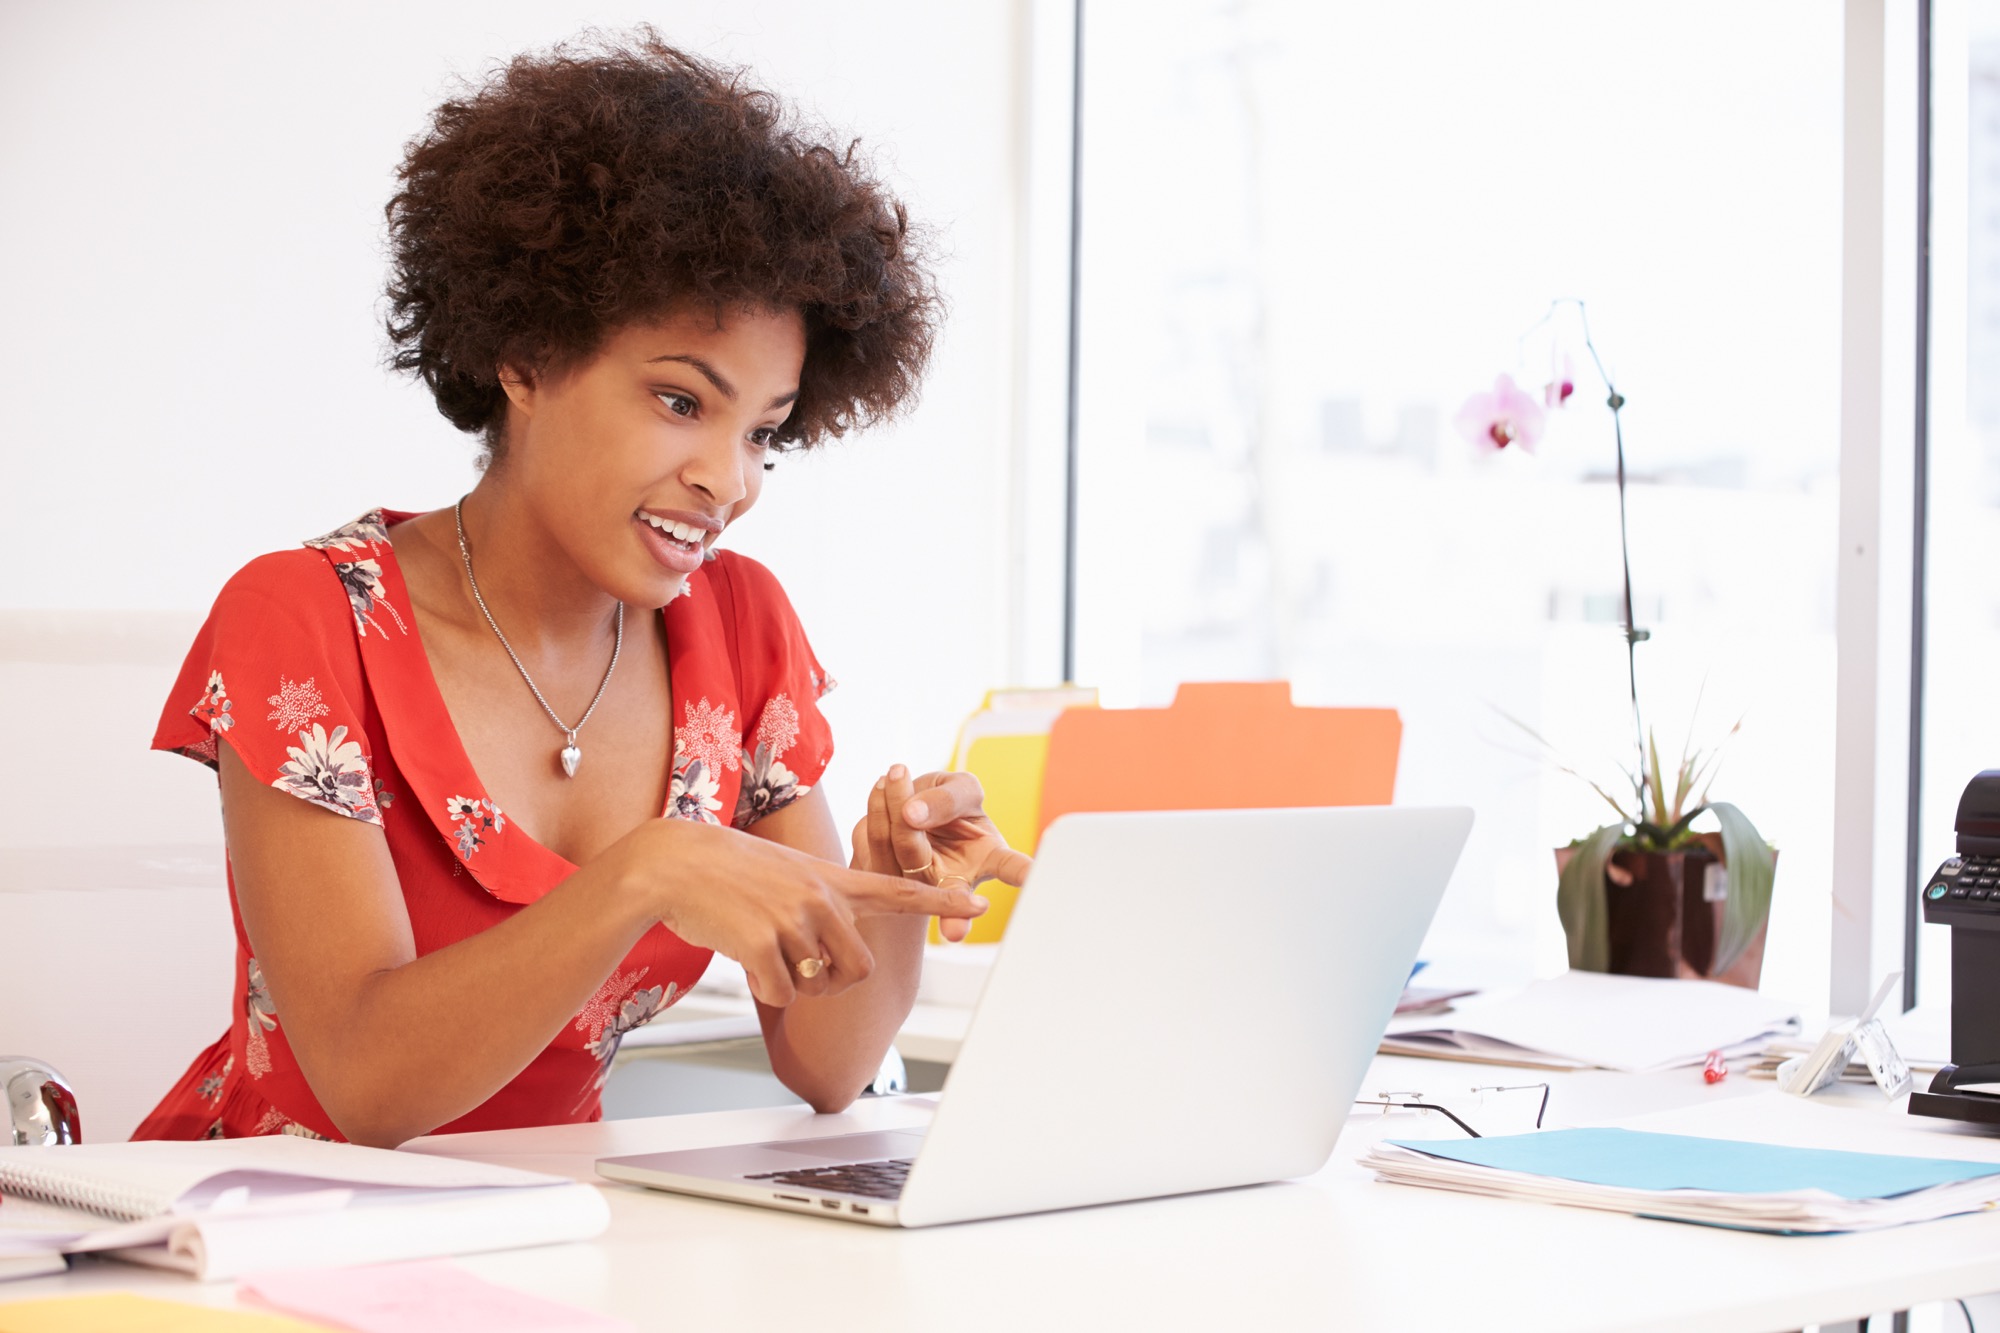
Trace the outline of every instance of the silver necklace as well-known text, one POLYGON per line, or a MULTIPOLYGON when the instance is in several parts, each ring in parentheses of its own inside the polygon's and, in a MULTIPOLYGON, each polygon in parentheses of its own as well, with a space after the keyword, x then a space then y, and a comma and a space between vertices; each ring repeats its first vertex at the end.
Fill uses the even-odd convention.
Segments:
POLYGON ((574 726, 565 723, 546 700, 493 617, 478 588, 462 522, 463 496, 453 508, 459 549, 474 599, 484 617, 536 699, 553 722, 565 734, 566 744, 557 754, 564 776, 573 778, 581 759, 581 752, 576 742, 577 733, 587 722, 604 694, 616 666, 622 646, 624 603, 618 603, 615 618, 614 650, 604 676, 590 704, 574 726))

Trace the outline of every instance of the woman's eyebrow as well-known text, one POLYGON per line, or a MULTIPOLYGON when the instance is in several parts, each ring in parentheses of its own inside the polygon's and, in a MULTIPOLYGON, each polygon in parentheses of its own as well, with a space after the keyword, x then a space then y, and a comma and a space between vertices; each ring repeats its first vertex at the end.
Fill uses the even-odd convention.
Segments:
POLYGON ((689 354, 676 354, 670 353, 648 359, 647 365, 665 361, 679 362, 691 366, 699 372, 727 399, 733 402, 739 397, 734 387, 712 365, 700 358, 689 354))
MULTIPOLYGON (((647 364, 669 361, 686 364, 699 371, 731 403, 737 400, 738 395, 733 385, 709 363, 695 355, 670 353, 648 359, 647 364)), ((799 389, 794 389, 786 393, 774 397, 767 406, 767 410, 791 404, 799 397, 799 389)))

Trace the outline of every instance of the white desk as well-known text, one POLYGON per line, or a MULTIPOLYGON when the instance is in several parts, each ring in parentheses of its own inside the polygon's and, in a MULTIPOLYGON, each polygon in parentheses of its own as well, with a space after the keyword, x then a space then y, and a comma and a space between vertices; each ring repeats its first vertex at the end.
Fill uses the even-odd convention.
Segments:
MULTIPOLYGON (((609 1185, 613 1227, 593 1243, 470 1257, 457 1262, 491 1280, 625 1317, 644 1330, 1020 1330, 1024 1328, 1293 1329, 1769 1330, 1807 1325, 2000 1289, 2000 1214, 1955 1219, 1870 1235, 1784 1239, 1374 1183, 1352 1158, 1385 1127, 1408 1136, 1409 1120, 1353 1121, 1325 1171, 1295 1183, 901 1233, 609 1185)), ((1551 1123, 1597 1122, 1652 1110, 1661 1128, 1849 1143, 1880 1133, 1883 1149, 2000 1160, 2000 1142, 1910 1118, 1859 1088, 1803 1104, 1739 1076, 1711 1089, 1687 1069, 1664 1075, 1552 1074, 1551 1123)), ((790 1108, 433 1138, 419 1148, 590 1178, 595 1156, 921 1123, 929 1110, 919 1099, 880 1099, 831 1119, 790 1108)), ((230 1304, 231 1288, 93 1261, 66 1276, 0 1285, 0 1301, 115 1288, 210 1304, 230 1304)), ((1544 1077, 1482 1066, 1383 1058, 1364 1088, 1460 1090, 1481 1082, 1544 1077)))

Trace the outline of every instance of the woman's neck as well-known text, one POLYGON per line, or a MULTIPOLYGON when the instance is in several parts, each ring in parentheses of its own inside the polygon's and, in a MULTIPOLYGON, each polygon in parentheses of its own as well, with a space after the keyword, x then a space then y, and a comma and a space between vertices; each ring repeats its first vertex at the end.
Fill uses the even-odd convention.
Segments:
MULTIPOLYGON (((617 608, 615 599, 591 582, 537 517, 525 497, 502 476, 489 471, 462 502, 463 530, 479 594, 517 653, 560 656, 592 644, 610 632, 617 608)), ((447 529, 447 539, 454 541, 452 555, 472 613, 478 616, 465 566, 454 547, 456 534, 447 529)))

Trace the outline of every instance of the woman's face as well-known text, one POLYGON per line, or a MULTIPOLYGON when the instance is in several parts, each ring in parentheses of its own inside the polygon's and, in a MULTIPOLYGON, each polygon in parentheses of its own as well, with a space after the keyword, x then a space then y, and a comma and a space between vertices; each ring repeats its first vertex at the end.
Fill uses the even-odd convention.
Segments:
POLYGON ((672 599, 726 525, 748 510, 758 497, 774 438, 796 399, 805 352, 804 324, 796 312, 726 311, 723 315, 690 312, 627 327, 610 338, 593 359, 559 376, 545 376, 537 383, 509 382, 508 448, 495 476, 519 495, 538 524, 590 582, 624 602, 657 607, 672 599))

